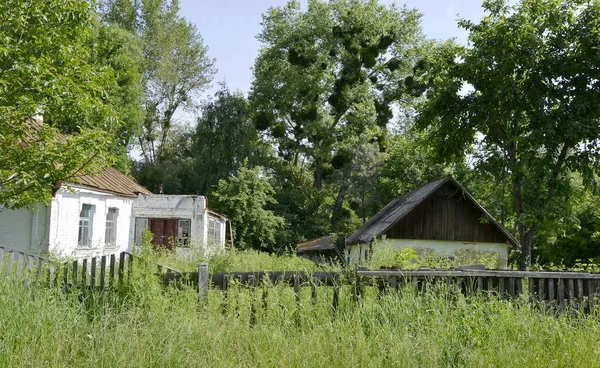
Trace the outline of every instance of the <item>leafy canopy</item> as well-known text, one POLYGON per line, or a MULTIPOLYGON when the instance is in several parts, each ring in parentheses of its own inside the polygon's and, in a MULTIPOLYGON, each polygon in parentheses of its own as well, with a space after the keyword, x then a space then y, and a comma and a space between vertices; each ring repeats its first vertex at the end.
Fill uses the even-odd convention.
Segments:
POLYGON ((545 1, 523 0, 511 7, 500 0, 490 0, 483 3, 487 15, 477 24, 462 19, 458 24, 469 32, 469 48, 448 48, 436 56, 436 63, 420 76, 432 86, 427 93, 429 99, 423 104, 419 118, 421 127, 427 128, 440 156, 449 162, 471 152, 477 168, 497 176, 507 176, 512 189, 512 204, 522 247, 522 269, 529 263, 533 238, 541 227, 551 227, 564 212, 568 198, 572 195, 571 172, 580 172, 587 184, 594 184, 594 172, 598 170, 600 125, 600 70, 597 61, 600 56, 600 3, 577 0, 563 0, 545 1))
POLYGON ((30 1, 5 1, 0 4, 0 103, 0 206, 7 208, 29 207, 37 202, 48 203, 57 184, 61 180, 70 181, 79 174, 86 172, 92 173, 100 168, 100 162, 109 164, 114 160, 110 150, 111 137, 105 133, 119 127, 121 123, 107 93, 117 86, 112 68, 108 66, 101 68, 94 62, 93 47, 88 42, 92 36, 95 13, 89 2, 81 0, 34 0, 30 1), (32 123, 32 117, 42 114, 47 121, 70 121, 73 135, 61 137, 59 128, 46 124, 32 123))

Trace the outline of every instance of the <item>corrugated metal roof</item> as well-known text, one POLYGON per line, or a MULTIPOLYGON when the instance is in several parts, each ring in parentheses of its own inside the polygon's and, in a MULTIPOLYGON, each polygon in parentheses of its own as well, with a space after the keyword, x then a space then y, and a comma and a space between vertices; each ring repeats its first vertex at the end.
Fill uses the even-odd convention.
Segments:
POLYGON ((518 241, 502 226, 455 180, 450 176, 425 184, 425 185, 391 202, 350 236, 346 240, 346 244, 363 243, 369 243, 375 238, 380 236, 408 214, 418 205, 446 183, 452 183, 456 188, 461 190, 466 197, 482 211, 488 220, 501 230, 502 232, 514 246, 519 247, 518 241))
POLYGON ((75 184, 79 184, 104 191, 130 197, 137 197, 138 193, 147 194, 151 194, 151 192, 114 168, 108 167, 95 176, 89 175, 84 175, 77 177, 75 184))

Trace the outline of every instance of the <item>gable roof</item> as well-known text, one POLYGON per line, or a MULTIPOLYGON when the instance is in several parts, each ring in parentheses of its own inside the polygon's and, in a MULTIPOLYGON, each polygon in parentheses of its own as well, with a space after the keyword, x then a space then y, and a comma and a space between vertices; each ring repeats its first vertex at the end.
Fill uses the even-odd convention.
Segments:
POLYGON ((347 245, 358 243, 371 243, 373 239, 385 233, 395 224, 403 218, 437 190, 445 184, 449 183, 453 185, 484 214, 487 219, 500 230, 515 247, 520 247, 518 241, 481 206, 453 177, 449 176, 428 183, 417 189, 403 196, 392 201, 350 236, 346 240, 347 245))
MULTIPOLYGON (((86 174, 77 176, 73 181, 69 181, 70 184, 77 185, 81 185, 92 188, 100 191, 128 197, 137 197, 138 193, 147 194, 151 194, 150 191, 116 169, 111 167, 108 167, 95 175, 86 174)), ((36 140, 35 133, 40 131, 44 123, 41 116, 32 117, 28 122, 29 130, 29 134, 25 139, 25 144, 36 140)), ((60 142, 65 144, 68 135, 61 133, 55 137, 60 142)), ((61 185, 59 184, 57 188, 61 185)))
POLYGON ((102 191, 128 197, 137 197, 138 193, 147 194, 151 194, 151 192, 114 168, 108 167, 98 174, 94 176, 90 175, 84 175, 78 176, 73 184, 77 185, 78 184, 102 191))

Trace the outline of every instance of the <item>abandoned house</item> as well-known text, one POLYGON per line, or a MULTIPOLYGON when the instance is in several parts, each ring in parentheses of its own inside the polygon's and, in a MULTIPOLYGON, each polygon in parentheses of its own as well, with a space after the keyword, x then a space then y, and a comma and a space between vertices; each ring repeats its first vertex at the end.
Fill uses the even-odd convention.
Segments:
POLYGON ((493 256, 497 258, 496 267, 506 267, 509 247, 519 247, 517 240, 502 226, 458 183, 451 177, 446 177, 427 184, 391 202, 383 209, 346 239, 346 259, 348 263, 352 261, 361 264, 367 262, 374 247, 390 246, 394 249, 405 247, 412 247, 418 252, 430 251, 450 258, 475 259, 479 256, 493 256))
POLYGON ((157 246, 161 246, 170 249, 189 248, 196 244, 204 244, 207 250, 223 249, 225 242, 227 217, 208 210, 206 197, 193 195, 140 194, 133 205, 134 229, 134 240, 136 244, 141 244, 145 230, 149 229, 152 234, 152 243, 157 246))

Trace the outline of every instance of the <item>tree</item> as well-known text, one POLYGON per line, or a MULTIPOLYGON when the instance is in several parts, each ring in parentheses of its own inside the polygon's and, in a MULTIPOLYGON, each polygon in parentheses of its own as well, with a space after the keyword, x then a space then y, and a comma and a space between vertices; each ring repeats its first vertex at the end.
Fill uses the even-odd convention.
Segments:
POLYGON ((223 84, 220 90, 215 95, 215 99, 206 103, 202 106, 201 115, 198 119, 195 133, 193 139, 194 143, 191 153, 194 163, 194 170, 197 174, 197 178, 194 183, 195 187, 195 192, 205 194, 209 192, 210 188, 218 183, 220 179, 225 179, 236 174, 241 164, 246 160, 251 167, 260 163, 267 149, 259 143, 259 136, 251 119, 247 100, 241 92, 231 92, 223 84))
POLYGON ((513 211, 521 245, 522 256, 520 268, 529 266, 533 239, 541 228, 549 228, 560 219, 573 192, 570 173, 579 172, 589 186, 595 182, 594 173, 598 169, 600 124, 600 68, 596 65, 600 52, 600 3, 576 0, 541 1, 523 0, 513 7, 500 0, 489 0, 482 5, 488 14, 477 24, 463 20, 458 23, 469 32, 469 48, 450 48, 436 56, 437 62, 420 77, 431 84, 427 102, 423 105, 419 119, 421 127, 428 128, 439 155, 449 162, 470 152, 477 167, 495 176, 506 175, 510 183, 513 211))
POLYGON ((276 250, 276 239, 277 233, 284 224, 284 219, 276 215, 271 211, 264 208, 269 204, 277 203, 273 197, 274 191, 270 184, 264 179, 260 166, 251 169, 246 167, 247 162, 243 162, 236 176, 230 177, 227 181, 220 180, 213 194, 215 200, 214 205, 215 210, 228 215, 234 230, 234 239, 237 247, 242 249, 251 248, 269 251, 276 250))
POLYGON ((96 13, 86 0, 32 0, 28 1, 5 1, 0 4, 0 103, 0 206, 7 208, 31 207, 36 202, 47 203, 51 201, 52 195, 60 181, 71 181, 78 175, 85 173, 93 174, 101 165, 113 163, 113 156, 110 151, 110 127, 119 127, 121 123, 107 93, 117 85, 112 67, 97 68, 92 55, 94 49, 87 43, 91 39, 96 13), (73 127, 69 136, 62 135, 56 125, 36 123, 32 118, 41 114, 46 121, 63 119, 70 121, 73 127))
POLYGON ((394 104, 408 101, 415 86, 411 75, 421 49, 416 47, 422 40, 419 23, 420 16, 416 11, 381 5, 375 0, 336 0, 328 2, 309 0, 307 11, 302 11, 299 1, 290 1, 284 8, 271 8, 263 18, 263 31, 258 37, 263 47, 255 63, 254 80, 250 97, 255 114, 254 119, 256 126, 276 145, 279 156, 303 173, 305 165, 314 173, 313 186, 322 189, 326 173, 338 170, 343 177, 338 182, 331 220, 331 229, 336 229, 349 187, 343 184, 349 180, 352 174, 353 147, 364 142, 376 142, 381 150, 385 148, 386 127, 393 114, 391 109, 394 104))
POLYGON ((203 41, 195 26, 178 15, 179 7, 179 0, 138 1, 132 0, 109 0, 104 7, 104 20, 111 24, 117 24, 138 36, 141 42, 143 60, 141 67, 144 76, 143 87, 143 95, 144 119, 141 133, 137 138, 145 162, 158 163, 166 159, 164 143, 167 142, 172 126, 175 113, 183 108, 193 112, 197 106, 197 97, 208 85, 215 74, 214 61, 207 56, 207 47, 203 45, 203 41))

